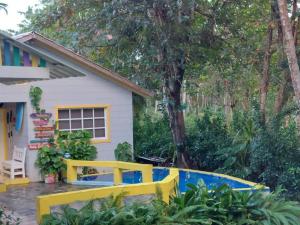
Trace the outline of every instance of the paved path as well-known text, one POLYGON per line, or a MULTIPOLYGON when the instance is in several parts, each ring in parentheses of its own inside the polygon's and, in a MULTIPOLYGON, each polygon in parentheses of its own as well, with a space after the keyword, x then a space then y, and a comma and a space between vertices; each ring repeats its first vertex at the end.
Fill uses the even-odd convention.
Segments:
POLYGON ((0 206, 4 206, 9 211, 13 212, 14 216, 18 217, 22 220, 21 225, 36 225, 35 217, 36 207, 36 201, 35 203, 36 196, 54 193, 58 193, 77 190, 91 188, 96 188, 94 187, 75 186, 64 184, 53 184, 35 183, 31 183, 25 186, 15 186, 8 188, 7 192, 0 193, 0 206))

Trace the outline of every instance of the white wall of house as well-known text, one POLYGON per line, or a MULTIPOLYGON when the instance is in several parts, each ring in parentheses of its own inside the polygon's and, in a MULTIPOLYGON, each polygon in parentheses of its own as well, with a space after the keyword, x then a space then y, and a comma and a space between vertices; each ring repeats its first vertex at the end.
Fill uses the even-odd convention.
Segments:
MULTIPOLYGON (((39 86, 43 91, 41 107, 54 115, 50 118, 55 121, 56 106, 61 105, 74 106, 90 104, 107 104, 111 105, 110 124, 110 130, 111 142, 107 143, 102 143, 96 144, 98 155, 98 160, 114 160, 114 150, 118 143, 126 141, 133 144, 133 123, 132 100, 132 92, 112 82, 98 76, 89 73, 86 77, 81 77, 67 78, 32 82, 20 85, 6 86, 0 92, 0 102, 27 101, 22 130, 14 136, 15 145, 19 147, 26 146, 30 141, 35 138, 34 126, 30 115, 33 111, 29 98, 29 92, 30 86, 39 86)), ((35 162, 37 155, 37 151, 32 150, 28 150, 26 160, 26 168, 28 177, 32 181, 40 181, 41 179, 38 168, 35 167, 35 162)), ((9 108, 14 108, 14 104, 8 104, 9 108)))

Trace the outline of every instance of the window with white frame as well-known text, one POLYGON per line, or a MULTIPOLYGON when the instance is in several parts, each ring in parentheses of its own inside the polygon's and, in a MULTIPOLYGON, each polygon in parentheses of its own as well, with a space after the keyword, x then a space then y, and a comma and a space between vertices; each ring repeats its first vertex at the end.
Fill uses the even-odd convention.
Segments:
POLYGON ((58 129, 61 131, 67 131, 71 132, 75 131, 84 130, 89 131, 92 135, 93 139, 106 139, 108 134, 107 133, 107 112, 106 108, 102 107, 95 107, 93 108, 59 108, 57 114, 58 112, 58 129))

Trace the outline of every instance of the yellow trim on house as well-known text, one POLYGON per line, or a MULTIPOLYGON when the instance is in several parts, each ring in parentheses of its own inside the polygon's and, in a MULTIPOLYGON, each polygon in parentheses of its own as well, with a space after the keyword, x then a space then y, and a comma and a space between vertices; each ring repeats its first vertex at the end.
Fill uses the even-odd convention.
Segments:
POLYGON ((56 128, 58 131, 58 125, 59 127, 58 120, 58 110, 61 109, 76 109, 95 108, 104 108, 105 112, 105 117, 106 131, 105 129, 106 134, 106 138, 104 139, 94 139, 96 138, 91 139, 91 143, 93 144, 106 143, 110 143, 111 141, 111 125, 110 120, 111 122, 111 105, 109 104, 83 104, 79 105, 59 105, 55 106, 55 116, 56 128))
POLYGON ((2 127, 3 131, 4 153, 4 160, 7 160, 8 158, 8 145, 7 130, 6 115, 7 111, 6 110, 2 108, 1 110, 0 108, 0 112, 2 112, 2 116, 1 120, 3 125, 2 127))

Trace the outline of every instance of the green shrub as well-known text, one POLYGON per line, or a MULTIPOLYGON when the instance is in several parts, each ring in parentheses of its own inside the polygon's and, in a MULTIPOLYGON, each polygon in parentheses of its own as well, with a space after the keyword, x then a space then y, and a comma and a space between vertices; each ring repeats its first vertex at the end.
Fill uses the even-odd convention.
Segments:
POLYGON ((201 117, 193 117, 189 118, 189 126, 187 129, 187 137, 188 149, 189 153, 194 165, 196 165, 199 169, 212 171, 220 167, 220 163, 217 159, 216 155, 219 150, 230 145, 231 139, 226 123, 224 115, 220 112, 213 113, 212 111, 207 109, 201 117))
POLYGON ((224 148, 217 150, 217 156, 218 161, 223 163, 219 164, 218 172, 225 172, 230 174, 236 176, 243 178, 247 178, 251 174, 250 161, 250 157, 254 152, 254 145, 253 143, 257 134, 257 129, 254 122, 252 118, 244 116, 244 118, 238 122, 241 124, 235 124, 236 120, 233 120, 232 129, 237 134, 233 134, 232 140, 230 144, 224 148))
POLYGON ((166 114, 151 115, 146 114, 140 117, 134 119, 134 147, 135 149, 134 154, 137 155, 149 157, 154 156, 172 159, 174 154, 175 148, 173 141, 168 119, 166 114))
POLYGON ((58 132, 56 140, 57 148, 61 150, 64 153, 68 153, 70 154, 70 158, 76 160, 93 160, 96 158, 97 152, 96 147, 92 145, 90 141, 92 137, 90 132, 86 131, 77 131, 75 132, 58 132))
POLYGON ((100 209, 95 207, 93 202, 78 210, 68 207, 64 207, 62 213, 54 213, 43 218, 42 225, 63 224, 73 225, 78 224, 92 225, 96 224, 107 225, 159 225, 163 224, 174 225, 192 225, 196 224, 219 225, 247 225, 251 224, 278 225, 300 225, 300 207, 298 203, 289 201, 285 201, 278 197, 278 193, 275 193, 267 195, 261 191, 247 192, 240 192, 234 191, 225 185, 221 186, 210 191, 204 185, 195 186, 190 184, 190 189, 184 194, 179 194, 172 198, 169 206, 159 199, 155 199, 150 202, 136 202, 124 206, 120 205, 118 199, 110 199, 100 203, 100 209))
POLYGON ((53 147, 42 147, 38 152, 37 159, 35 163, 36 166, 39 167, 40 171, 42 175, 48 175, 52 174, 55 175, 57 174, 65 168, 65 165, 62 159, 63 159, 63 153, 57 150, 53 147))
POLYGON ((116 160, 120 161, 131 162, 133 161, 133 152, 132 145, 127 142, 122 142, 124 143, 119 143, 114 151, 115 156, 116 160))
POLYGON ((280 185, 286 190, 286 196, 300 200, 300 192, 299 188, 300 180, 299 164, 300 166, 299 138, 297 126, 292 119, 289 124, 282 124, 278 126, 271 125, 260 131, 254 141, 254 150, 250 157, 250 165, 252 172, 250 179, 256 179, 257 181, 265 183, 273 189, 280 185))

